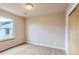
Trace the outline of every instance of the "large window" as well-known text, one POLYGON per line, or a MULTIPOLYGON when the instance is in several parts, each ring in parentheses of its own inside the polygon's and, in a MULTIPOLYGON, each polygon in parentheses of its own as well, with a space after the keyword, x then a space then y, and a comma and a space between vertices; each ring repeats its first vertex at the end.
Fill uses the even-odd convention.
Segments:
POLYGON ((14 38, 14 23, 12 19, 4 18, 0 17, 0 41, 7 40, 14 38))

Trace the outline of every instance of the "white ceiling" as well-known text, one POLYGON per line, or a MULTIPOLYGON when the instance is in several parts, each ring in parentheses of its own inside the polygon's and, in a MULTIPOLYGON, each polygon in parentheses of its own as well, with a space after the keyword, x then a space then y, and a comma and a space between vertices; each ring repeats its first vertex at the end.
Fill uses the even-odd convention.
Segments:
POLYGON ((34 6, 32 10, 27 10, 25 6, 25 3, 0 3, 0 9, 3 9, 4 10, 12 13, 23 17, 27 17, 36 16, 44 14, 53 13, 61 12, 65 12, 68 6, 68 4, 66 3, 33 3, 34 6), (26 13, 28 14, 23 14, 26 13))

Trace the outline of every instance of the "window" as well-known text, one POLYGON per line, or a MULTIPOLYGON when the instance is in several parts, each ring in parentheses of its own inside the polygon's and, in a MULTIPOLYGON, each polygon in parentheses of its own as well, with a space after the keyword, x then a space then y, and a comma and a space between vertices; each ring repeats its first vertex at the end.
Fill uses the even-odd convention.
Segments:
POLYGON ((7 31, 5 31, 7 36, 8 35, 10 34, 10 28, 6 28, 5 30, 7 31))
POLYGON ((7 40, 14 38, 14 25, 13 27, 14 24, 12 19, 2 18, 0 16, 0 41, 7 40))

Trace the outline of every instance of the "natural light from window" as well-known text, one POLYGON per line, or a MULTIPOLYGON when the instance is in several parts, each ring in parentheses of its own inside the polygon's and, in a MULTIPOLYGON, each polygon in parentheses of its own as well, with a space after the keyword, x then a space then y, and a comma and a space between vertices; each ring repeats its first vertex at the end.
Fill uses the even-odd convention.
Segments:
POLYGON ((12 19, 4 18, 0 17, 0 41, 7 40, 9 40, 13 38, 14 36, 14 25, 13 27, 14 24, 12 19))

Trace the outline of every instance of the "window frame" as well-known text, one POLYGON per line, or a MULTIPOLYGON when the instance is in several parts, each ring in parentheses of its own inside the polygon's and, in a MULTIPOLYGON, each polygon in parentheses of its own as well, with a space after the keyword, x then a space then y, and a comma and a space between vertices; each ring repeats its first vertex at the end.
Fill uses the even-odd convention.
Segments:
POLYGON ((13 33, 12 38, 6 38, 2 39, 0 38, 1 39, 0 42, 7 41, 15 39, 16 34, 15 33, 15 21, 13 17, 4 17, 0 16, 2 18, 8 19, 12 19, 13 23, 13 33))

